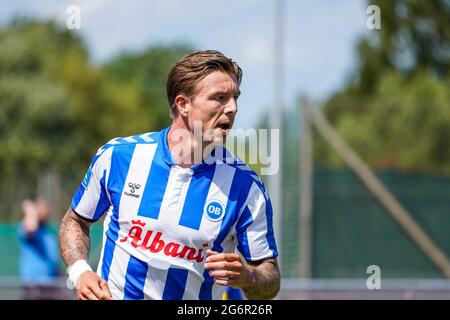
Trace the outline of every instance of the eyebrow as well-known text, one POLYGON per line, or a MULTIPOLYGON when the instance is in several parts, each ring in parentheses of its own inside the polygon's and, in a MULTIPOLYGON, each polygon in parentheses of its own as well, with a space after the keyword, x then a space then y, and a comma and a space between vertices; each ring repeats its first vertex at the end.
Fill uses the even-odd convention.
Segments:
MULTIPOLYGON (((228 94, 233 91, 231 90, 219 90, 213 93, 212 92, 212 96, 224 94, 228 94)), ((239 88, 236 90, 234 90, 233 94, 239 96, 240 96, 241 92, 239 88)))

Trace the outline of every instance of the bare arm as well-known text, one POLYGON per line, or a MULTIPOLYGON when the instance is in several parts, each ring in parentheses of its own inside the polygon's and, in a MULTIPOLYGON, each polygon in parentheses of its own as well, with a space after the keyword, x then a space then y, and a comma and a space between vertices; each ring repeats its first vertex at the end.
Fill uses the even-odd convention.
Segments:
POLYGON ((246 297, 250 300, 259 299, 272 299, 276 296, 280 289, 280 274, 278 264, 276 258, 269 258, 257 263, 253 263, 249 265, 251 272, 252 276, 252 280, 248 286, 242 287, 246 297))
POLYGON ((240 256, 235 253, 219 253, 208 250, 205 268, 211 271, 210 275, 214 278, 216 284, 226 286, 231 286, 237 288, 242 288, 247 298, 252 300, 261 299, 272 299, 276 296, 280 289, 280 274, 276 258, 270 258, 250 264, 243 262, 240 256))
POLYGON ((80 259, 87 260, 90 248, 89 228, 91 223, 81 218, 69 208, 62 220, 59 231, 59 243, 60 253, 64 262, 68 266, 72 265, 75 262, 80 259))
MULTIPOLYGON (((70 266, 80 259, 87 260, 90 248, 90 243, 89 230, 91 222, 85 220, 80 217, 70 208, 66 213, 62 220, 59 231, 59 246, 61 255, 63 260, 67 266, 70 266)), ((86 271, 79 276, 76 286, 78 299, 83 300, 107 300, 112 298, 111 293, 105 280, 101 279, 94 271, 86 271)))

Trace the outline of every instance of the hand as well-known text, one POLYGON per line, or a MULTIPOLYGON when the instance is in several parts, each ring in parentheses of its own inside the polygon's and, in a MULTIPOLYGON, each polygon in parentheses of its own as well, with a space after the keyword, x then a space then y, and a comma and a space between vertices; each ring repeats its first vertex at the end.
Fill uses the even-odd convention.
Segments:
POLYGON ((224 286, 231 286, 235 288, 245 288, 253 285, 254 281, 252 270, 253 267, 243 262, 238 254, 232 253, 219 253, 208 249, 206 253, 207 255, 205 269, 211 270, 209 275, 213 277, 216 284, 224 286))
POLYGON ((39 223, 39 215, 38 210, 36 204, 32 201, 27 199, 23 201, 21 205, 24 215, 24 217, 22 221, 23 222, 23 226, 25 233, 30 234, 34 232, 38 229, 39 223))
POLYGON ((108 286, 107 282, 100 277, 93 271, 86 271, 79 276, 77 283, 77 298, 80 300, 112 300, 112 296, 108 286))
POLYGON ((25 216, 31 216, 36 217, 38 216, 38 212, 36 204, 32 201, 27 199, 22 201, 21 206, 25 216))

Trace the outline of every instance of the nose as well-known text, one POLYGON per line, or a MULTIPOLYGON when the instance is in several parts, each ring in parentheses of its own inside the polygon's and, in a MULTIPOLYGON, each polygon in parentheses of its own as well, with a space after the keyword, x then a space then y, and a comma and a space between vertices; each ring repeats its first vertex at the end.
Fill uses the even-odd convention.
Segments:
POLYGON ((230 114, 235 115, 237 113, 238 109, 236 100, 234 98, 230 98, 224 110, 225 114, 230 114))

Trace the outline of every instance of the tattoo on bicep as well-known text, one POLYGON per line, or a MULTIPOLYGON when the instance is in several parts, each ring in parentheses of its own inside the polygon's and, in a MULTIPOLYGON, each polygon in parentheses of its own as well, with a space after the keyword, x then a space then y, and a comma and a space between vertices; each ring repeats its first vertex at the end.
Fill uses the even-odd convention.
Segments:
POLYGON ((62 220, 59 232, 59 243, 61 256, 66 265, 70 265, 80 259, 87 259, 90 248, 89 223, 86 222, 70 214, 66 214, 62 220))

